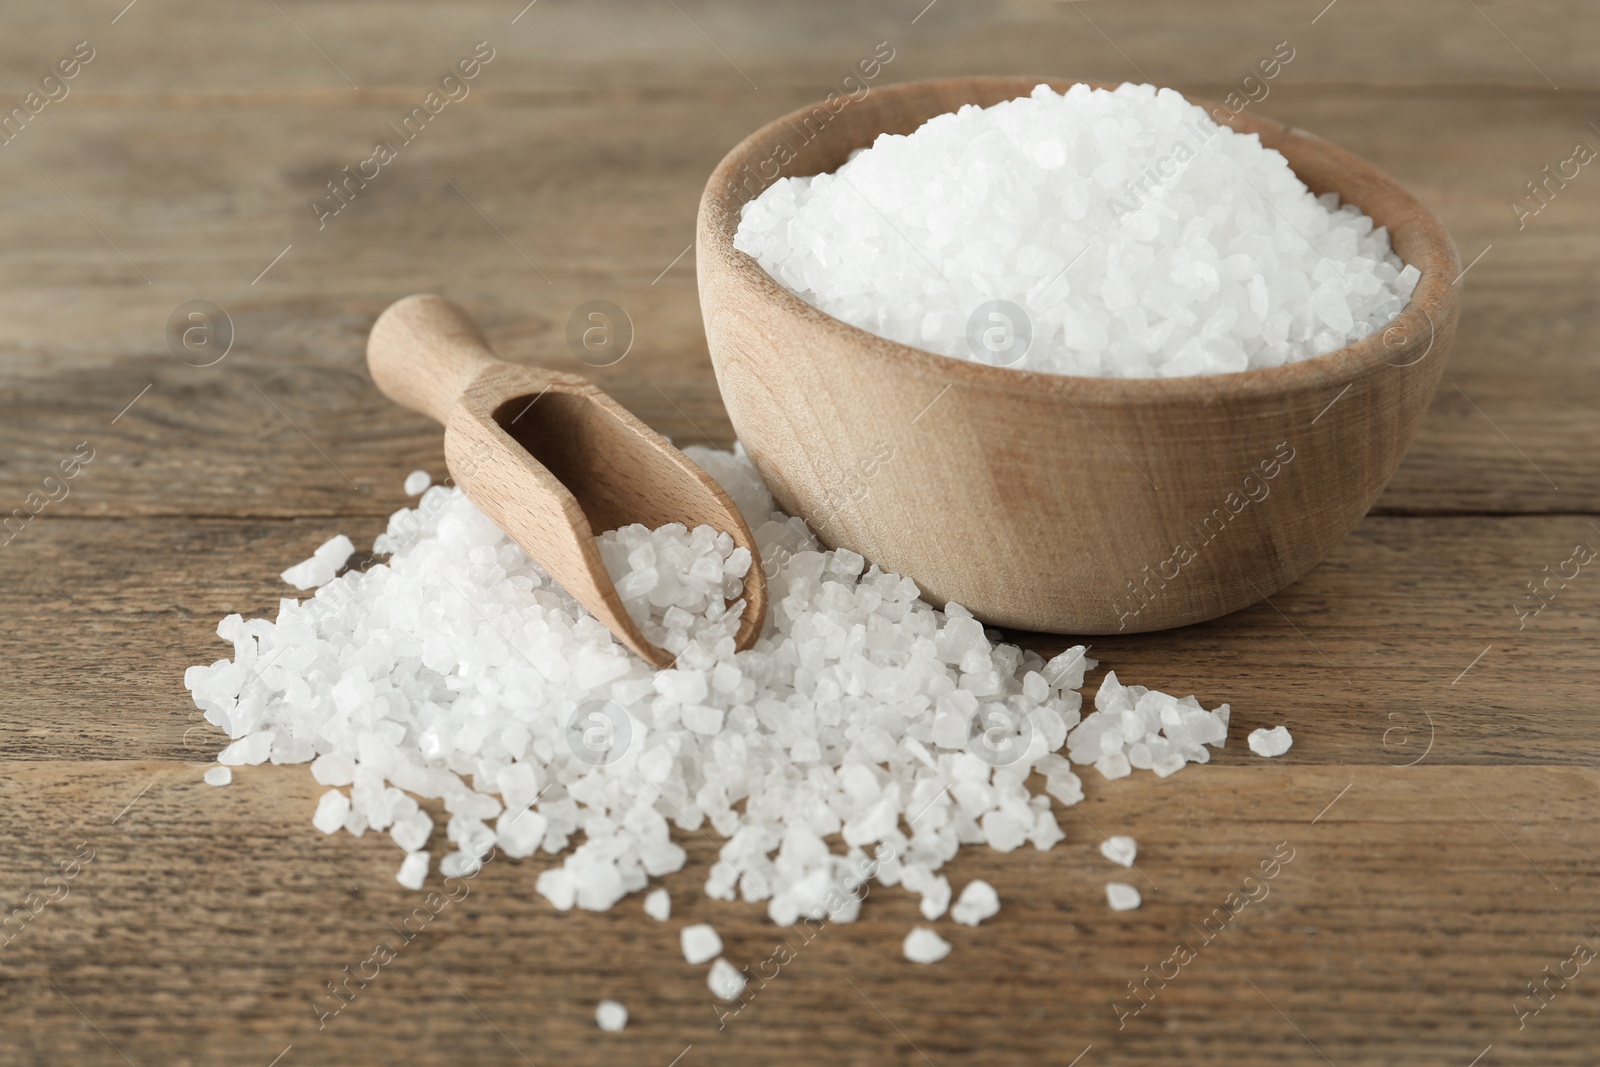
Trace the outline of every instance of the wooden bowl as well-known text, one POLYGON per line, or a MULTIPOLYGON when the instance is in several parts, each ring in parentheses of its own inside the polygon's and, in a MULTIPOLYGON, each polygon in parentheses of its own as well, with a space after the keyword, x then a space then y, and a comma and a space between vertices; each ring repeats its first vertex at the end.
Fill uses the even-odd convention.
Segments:
MULTIPOLYGON (((1384 331, 1312 360, 1238 373, 1166 379, 1092 378, 1033 373, 948 357, 881 338, 832 317, 787 291, 733 244, 742 205, 777 178, 831 172, 882 133, 910 133, 931 117, 970 103, 985 106, 1028 94, 1040 80, 1063 92, 1072 80, 976 76, 879 87, 857 101, 802 109, 763 127, 729 152, 710 177, 700 205, 697 242, 699 290, 711 357, 733 426, 783 509, 806 519, 829 546, 845 546, 914 580, 932 603, 959 602, 988 624, 1077 635, 1149 631, 1212 619, 1254 603, 1305 574, 1345 537, 1371 506, 1399 464, 1437 387, 1457 321, 1460 260, 1440 221, 1390 177, 1342 148, 1246 111, 1228 123, 1282 153, 1313 193, 1336 192, 1388 228, 1396 253, 1422 273, 1409 305, 1384 331)), ((1228 111, 1196 99, 1220 120, 1228 111)))

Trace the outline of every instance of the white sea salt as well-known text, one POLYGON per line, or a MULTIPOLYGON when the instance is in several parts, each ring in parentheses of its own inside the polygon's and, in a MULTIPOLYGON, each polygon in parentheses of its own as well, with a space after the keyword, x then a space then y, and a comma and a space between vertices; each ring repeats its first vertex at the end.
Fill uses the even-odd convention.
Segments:
POLYGON ((426 844, 434 828, 433 819, 428 813, 415 806, 415 802, 411 801, 409 805, 403 803, 407 798, 402 798, 403 809, 389 826, 390 835, 397 845, 408 852, 417 852, 426 844))
POLYGON ((919 910, 926 920, 933 921, 945 913, 951 903, 952 889, 947 877, 936 874, 925 864, 908 864, 901 867, 900 882, 907 890, 922 895, 919 910))
POLYGON ((414 891, 421 889, 429 869, 430 855, 424 851, 411 851, 404 859, 396 875, 396 880, 403 886, 414 891))
POLYGON ((1119 882, 1111 882, 1106 885, 1106 893, 1108 904, 1113 911, 1123 911, 1136 909, 1140 907, 1142 900, 1139 890, 1130 884, 1119 882))
POLYGON ((671 900, 668 891, 664 888, 658 887, 646 895, 643 902, 643 908, 647 915, 659 922, 666 922, 671 916, 671 900))
POLYGON ((1100 852, 1106 859, 1125 867, 1132 867, 1137 854, 1137 843, 1133 837, 1125 835, 1113 835, 1103 840, 1100 846, 1100 852))
POLYGON ((1382 328, 1405 306, 1420 275, 1393 253, 1386 230, 1333 194, 1313 196, 1277 151, 1221 125, 1173 90, 1129 83, 1107 92, 1079 84, 1061 95, 1040 84, 1031 95, 983 109, 970 105, 932 119, 910 135, 884 134, 831 174, 782 178, 744 206, 734 246, 755 258, 778 282, 824 311, 873 333, 945 355, 1061 374, 1148 377, 1221 373, 1282 364, 1326 353, 1382 328))
POLYGON ((218 756, 219 763, 229 766, 244 765, 255 765, 265 762, 271 752, 275 736, 270 731, 257 731, 241 737, 223 749, 218 756))
POLYGON ((1135 769, 1152 771, 1160 777, 1168 777, 1190 762, 1209 762, 1207 746, 1221 748, 1226 737, 1230 709, 1227 703, 1208 713, 1192 695, 1181 699, 1140 686, 1123 686, 1114 672, 1108 672, 1095 698, 1095 709, 1067 735, 1067 750, 1072 763, 1091 764, 1107 779, 1126 777, 1135 769))
POLYGON ((335 789, 328 791, 321 796, 312 819, 313 825, 325 834, 331 834, 343 827, 350 812, 350 801, 343 793, 335 789))
POLYGON ((952 946, 934 930, 928 927, 916 926, 907 935, 903 943, 903 953, 906 959, 916 963, 932 963, 940 961, 950 954, 952 946))
POLYGON ((625 1028, 629 1017, 626 1007, 618 1001, 610 999, 603 999, 598 1003, 595 1015, 596 1023, 601 1030, 607 1032, 619 1032, 625 1028))
POLYGON ((685 960, 692 964, 704 963, 716 957, 721 953, 723 945, 722 940, 711 925, 702 923, 685 926, 680 933, 680 943, 685 960))
POLYGON ((226 786, 232 782, 232 770, 226 766, 214 766, 206 770, 203 775, 203 779, 206 784, 214 786, 226 786))
MULTIPOLYGON (((770 573, 768 625, 753 649, 733 651, 749 555, 716 530, 633 527, 600 536, 601 551, 618 582, 646 569, 657 572, 629 606, 677 657, 670 672, 657 672, 621 645, 452 486, 430 486, 414 507, 398 511, 372 547, 387 559, 325 581, 311 597, 281 600, 275 621, 227 616, 217 628, 232 657, 186 671, 185 682, 208 720, 232 738, 219 763, 305 762, 328 792, 313 822, 323 831, 386 832, 406 853, 420 854, 438 826, 448 843, 428 859, 446 878, 471 875, 492 855, 557 857, 532 883, 553 908, 604 910, 686 864, 671 832, 715 834, 721 857, 704 878, 708 896, 762 903, 779 926, 807 917, 849 923, 860 913, 863 880, 906 885, 929 922, 951 909, 949 884, 939 870, 965 844, 1048 849, 1064 837, 1055 813, 1084 795, 1073 765, 1101 758, 1078 751, 1083 675, 1097 665, 1079 645, 1050 660, 997 640, 958 603, 934 610, 908 579, 819 544, 802 521, 779 513, 744 455, 689 448, 690 456, 720 481, 746 515, 770 573), (1031 726, 1028 742, 997 758, 979 734, 998 706, 1031 726), (1045 793, 1028 789, 1037 770, 1045 793)), ((1226 723, 1191 702, 1176 702, 1186 759, 1226 723)), ((1107 713, 1097 706, 1091 719, 1106 734, 1107 713)), ((1146 691, 1132 686, 1123 695, 1136 706, 1146 691)), ((1101 695, 1125 688, 1110 678, 1101 695)))
POLYGON ((310 558, 283 572, 281 577, 286 583, 303 590, 323 585, 332 580, 340 568, 355 551, 354 545, 347 536, 340 534, 330 539, 317 548, 310 558))
POLYGON ((331 786, 344 786, 353 784, 356 764, 353 756, 339 752, 330 752, 319 756, 312 761, 310 769, 315 780, 321 784, 331 786))
POLYGON ((1292 736, 1286 727, 1280 725, 1270 729, 1255 729, 1248 736, 1248 746, 1254 754, 1264 757, 1275 757, 1286 753, 1292 745, 1292 736))
POLYGON ((418 469, 414 471, 407 476, 403 484, 403 490, 409 496, 419 496, 429 488, 432 483, 431 478, 427 471, 418 469))
POLYGON ((974 879, 965 886, 955 904, 950 910, 951 918, 959 924, 974 926, 998 913, 1000 909, 1000 903, 997 891, 988 883, 981 879, 974 879))
POLYGON ((736 1000, 746 987, 747 981, 744 975, 725 958, 717 958, 708 972, 707 985, 711 992, 721 1000, 736 1000))

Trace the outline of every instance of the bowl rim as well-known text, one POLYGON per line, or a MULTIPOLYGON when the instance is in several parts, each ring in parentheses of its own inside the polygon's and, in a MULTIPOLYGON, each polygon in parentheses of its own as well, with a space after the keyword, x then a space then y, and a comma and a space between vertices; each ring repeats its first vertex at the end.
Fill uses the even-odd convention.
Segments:
MULTIPOLYGON (((1245 135, 1269 130, 1277 140, 1314 144, 1405 208, 1405 230, 1417 229, 1420 278, 1406 306, 1387 326, 1329 353, 1270 367, 1233 372, 1169 377, 1122 377, 1071 375, 1001 366, 946 355, 886 338, 839 319, 788 290, 751 257, 733 246, 743 203, 735 195, 735 173, 756 162, 826 101, 817 101, 768 122, 736 144, 715 167, 703 192, 697 224, 699 249, 763 296, 777 311, 832 334, 837 342, 868 353, 910 374, 945 377, 953 383, 1000 391, 1028 391, 1071 384, 1074 397, 1097 406, 1181 402, 1202 403, 1251 396, 1286 395, 1351 383, 1368 373, 1420 365, 1453 322, 1459 306, 1460 257, 1446 228, 1422 202, 1380 168, 1327 140, 1256 113, 1238 111, 1224 124, 1245 135), (1403 338, 1424 336, 1430 340, 1422 355, 1407 363, 1389 363, 1384 338, 1398 328, 1403 338)), ((897 100, 955 88, 972 97, 978 88, 1007 93, 1004 100, 1024 96, 1042 83, 1061 93, 1076 83, 1107 90, 1122 85, 1077 78, 975 75, 889 83, 874 87, 851 108, 871 108, 873 98, 897 100)), ((1214 118, 1217 103, 1185 94, 1184 98, 1214 118)), ((762 193, 781 177, 802 176, 797 171, 762 181, 762 193)), ((830 137, 830 128, 823 128, 817 139, 830 137)), ((700 290, 703 302, 707 288, 702 275, 700 290)), ((1389 228, 1392 249, 1397 231, 1389 228)))

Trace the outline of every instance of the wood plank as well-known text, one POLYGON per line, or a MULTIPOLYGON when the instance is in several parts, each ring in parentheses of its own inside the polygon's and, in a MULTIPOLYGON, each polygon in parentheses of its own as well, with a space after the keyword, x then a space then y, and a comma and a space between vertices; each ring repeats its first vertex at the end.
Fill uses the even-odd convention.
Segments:
POLYGON ((919 71, 912 75, 1063 71, 1106 80, 1146 77, 1169 85, 1241 77, 1280 40, 1292 41, 1297 55, 1284 76, 1311 81, 1386 85, 1490 85, 1549 92, 1543 70, 1563 92, 1596 87, 1598 73, 1585 46, 1600 30, 1600 13, 1582 0, 1484 1, 1479 12, 1450 0, 1419 0, 1399 6, 1374 0, 1287 4, 1258 0, 1084 2, 1079 11, 1059 0, 1010 0, 994 4, 860 4, 845 0, 775 0, 755 12, 729 0, 680 0, 678 7, 635 0, 543 0, 512 23, 524 4, 471 0, 443 10, 419 4, 280 2, 287 19, 266 5, 236 5, 223 17, 201 0, 180 0, 130 11, 113 26, 102 4, 70 0, 21 12, 0 53, 9 84, 21 92, 74 42, 89 36, 101 51, 80 91, 85 94, 205 93, 315 89, 341 95, 374 87, 423 84, 477 40, 487 38, 512 61, 497 76, 512 87, 666 86, 675 89, 728 88, 751 94, 784 84, 828 85, 880 40, 890 40, 919 71))
MULTIPOLYGON (((282 305, 256 314, 250 326, 276 335, 270 348, 233 354, 218 367, 191 368, 162 353, 123 360, 106 367, 66 366, 47 376, 13 377, 0 396, 0 500, 15 508, 80 441, 89 441, 96 457, 58 508, 73 515, 375 515, 393 510, 391 487, 414 467, 443 468, 438 427, 391 404, 370 384, 362 356, 365 326, 383 302, 360 298, 329 314, 282 305)), ((1378 513, 1600 512, 1600 471, 1590 458, 1600 449, 1600 383, 1586 370, 1595 357, 1584 331, 1599 317, 1594 289, 1550 288, 1537 281, 1506 281, 1481 286, 1469 294, 1452 363, 1415 444, 1377 507, 1378 513)), ((551 334, 565 327, 552 316, 533 320, 504 305, 472 299, 494 343, 508 356, 589 375, 647 422, 679 443, 728 445, 734 437, 712 379, 689 292, 659 293, 644 285, 640 296, 604 289, 633 310, 639 349, 615 367, 595 369, 581 363, 551 334), (665 345, 643 331, 660 329, 674 323, 665 345)), ((393 292, 425 286, 401 282, 393 292)))
POLYGON ((679 835, 691 865, 665 881, 675 897, 672 922, 651 923, 630 902, 609 913, 557 913, 530 886, 547 861, 492 861, 445 904, 348 1005, 321 1028, 312 1002, 397 933, 420 899, 391 881, 400 854, 387 839, 324 838, 306 826, 317 789, 300 768, 247 768, 224 790, 201 785, 198 768, 80 762, 0 766, 0 797, 14 816, 0 867, 19 898, 84 843, 95 856, 4 949, 0 986, 8 1006, 2 1062, 119 1062, 108 1042, 134 1063, 264 1064, 293 1044, 286 1062, 523 1063, 672 1062, 711 1064, 765 1062, 1066 1064, 1091 1044, 1083 1063, 1316 1063, 1467 1062, 1492 1043, 1496 1063, 1589 1064, 1600 999, 1595 986, 1576 979, 1519 1031, 1514 998, 1581 942, 1600 942, 1589 924, 1600 834, 1591 816, 1600 786, 1593 768, 1205 766, 1162 781, 1147 775, 1090 786, 1080 814, 1062 813, 1069 839, 1050 852, 966 850, 947 868, 957 887, 980 875, 1000 890, 1002 912, 976 930, 940 923, 955 952, 941 965, 905 962, 898 944, 918 916, 911 895, 875 885, 858 923, 805 932, 772 927, 760 905, 707 902, 698 889, 714 849, 696 834, 679 835), (676 930, 687 921, 713 921, 730 958, 754 972, 784 942, 794 954, 722 1029, 702 971, 681 961, 676 930), (1103 883, 1123 872, 1098 857, 1096 829, 1138 833, 1143 908, 1115 915, 1104 904, 1103 883), (1119 1028, 1118 1007, 1131 1012, 1128 984, 1156 970, 1183 942, 1195 958, 1119 1028), (600 1036, 591 1017, 599 997, 620 998, 634 1013, 624 1033, 600 1036), (1264 881, 1262 865, 1282 842, 1290 860, 1264 881))
MULTIPOLYGON (((0 43, 0 100, 17 100, 76 40, 91 39, 98 56, 0 159, 0 509, 16 507, 84 439, 96 457, 1 553, 0 904, 7 915, 83 842, 96 850, 65 896, 0 941, 0 1064, 592 1063, 1095 1064, 1590 1064, 1600 987, 1576 978, 1537 1015, 1518 1020, 1517 997, 1582 942, 1597 947, 1594 694, 1600 585, 1580 575, 1519 630, 1525 581, 1600 537, 1600 397, 1595 380, 1600 184, 1588 167, 1520 230, 1509 202, 1580 139, 1600 146, 1599 7, 1579 0, 1266 3, 1262 0, 861 4, 844 0, 676 0, 469 0, 465 3, 215 5, 66 1, 11 10, 0 43), (899 955, 917 907, 900 888, 874 887, 861 919, 800 944, 753 905, 716 904, 700 892, 713 845, 681 834, 691 864, 672 878, 674 922, 649 922, 632 899, 606 915, 556 913, 530 887, 547 860, 493 863, 321 1031, 311 1002, 419 905, 392 880, 400 852, 379 836, 323 838, 307 825, 319 789, 302 767, 246 768, 227 790, 198 782, 220 739, 192 718, 182 668, 224 655, 215 620, 274 609, 281 570, 339 529, 370 544, 413 467, 441 468, 438 430, 379 397, 361 363, 366 329, 392 298, 432 288, 464 302, 507 357, 586 373, 679 443, 733 439, 704 351, 689 243, 704 176, 731 145, 768 118, 823 95, 880 39, 896 49, 885 80, 1000 72, 1153 79, 1220 98, 1280 39, 1297 51, 1256 109, 1337 141, 1391 171, 1441 214, 1472 266, 1455 354, 1416 443, 1374 513, 1330 559, 1271 603, 1182 632, 1095 640, 1098 672, 1234 705, 1235 739, 1253 725, 1289 724, 1296 747, 1272 764, 1230 748, 1171 779, 1086 780, 1088 799, 1061 819, 1070 838, 1050 853, 965 850, 947 873, 994 882, 1004 910, 977 930, 939 923, 955 954, 928 968, 899 955), (480 38, 498 50, 480 79, 321 231, 307 203, 480 38), (680 962, 678 927, 712 920, 735 961, 755 968, 785 939, 797 956, 720 1030, 703 971, 680 962), (626 307, 638 341, 621 365, 589 372, 565 347, 566 315, 593 297, 626 307), (238 339, 221 365, 188 367, 168 353, 167 316, 193 298, 225 306, 238 339), (1105 908, 1096 828, 1138 836, 1145 907, 1116 916, 1105 908), (1284 840, 1296 856, 1211 944, 1198 928, 1284 840), (1184 940, 1197 958, 1119 1029, 1116 1004, 1184 940), (607 995, 629 1004, 628 1030, 600 1035, 592 1010, 607 995)), ((1047 653, 1064 639, 1015 635, 1047 653)))
MULTIPOLYGON (((531 114, 470 99, 436 141, 422 143, 319 234, 304 201, 390 113, 387 109, 163 112, 144 119, 126 149, 141 177, 134 183, 70 164, 91 146, 130 137, 120 111, 66 113, 29 156, 0 156, 0 177, 24 192, 0 216, 0 347, 13 371, 0 392, 0 493, 18 499, 79 440, 104 441, 102 465, 62 506, 70 514, 374 513, 369 494, 404 468, 436 457, 435 430, 424 421, 392 409, 365 380, 364 331, 390 298, 432 288, 462 299, 506 357, 588 372, 654 426, 676 439, 727 442, 733 434, 715 394, 693 289, 692 251, 663 273, 688 243, 701 182, 722 150, 774 109, 773 99, 729 104, 704 123, 700 101, 566 103, 531 114), (570 308, 599 297, 627 308, 638 339, 622 364, 592 371, 568 351, 563 335, 570 308), (196 297, 217 301, 233 316, 235 350, 216 367, 189 367, 169 354, 163 332, 172 309, 196 297), (148 286, 39 175, 57 182, 156 283, 148 286), (308 124, 317 131, 292 165, 274 147, 308 124), (249 176, 278 174, 269 208, 249 176), (466 174, 464 190, 511 244, 446 183, 466 174), (255 287, 249 283, 287 244, 294 247, 255 287), (110 421, 148 385, 150 393, 112 428, 110 421), (505 144, 506 121, 524 126, 526 138, 505 144), (552 277, 549 286, 518 255, 519 248, 552 277), (572 140, 590 127, 608 132, 605 140, 572 140), (276 131, 262 141, 242 135, 244 128, 276 131)), ((1387 166, 1440 208, 1468 259, 1492 245, 1465 280, 1469 290, 1447 379, 1411 456, 1378 507, 1385 512, 1600 512, 1600 473, 1588 459, 1600 441, 1592 333, 1596 303, 1592 255, 1600 217, 1600 182, 1574 183, 1520 234, 1506 202, 1582 125, 1583 99, 1417 97, 1397 102, 1369 94, 1285 91, 1271 98, 1279 116, 1327 134, 1387 166), (1423 154, 1409 149, 1435 128, 1475 128, 1479 137, 1423 154)))
MULTIPOLYGON (((1090 695, 1107 669, 1124 681, 1233 706, 1234 735, 1285 722, 1297 738, 1288 762, 1402 765, 1428 751, 1429 763, 1594 764, 1600 744, 1591 728, 1600 622, 1600 582, 1584 571, 1525 624, 1513 605, 1532 604, 1525 583, 1569 558, 1576 543, 1600 547, 1600 530, 1581 516, 1403 518, 1374 516, 1319 568, 1272 600, 1223 619, 1162 634, 1087 638, 1102 666, 1090 676, 1090 695)), ((223 739, 197 719, 181 678, 185 667, 232 655, 213 630, 223 614, 275 617, 278 597, 299 595, 277 576, 337 532, 345 532, 365 551, 384 519, 61 519, 46 511, 0 554, 0 578, 11 592, 0 632, 0 652, 13 680, 7 715, 0 722, 0 747, 11 759, 212 759, 223 739)), ((1072 639, 1020 634, 1023 643, 1050 656, 1072 639)), ((377 497, 388 507, 406 503, 397 485, 377 497)), ((1250 762, 1242 747, 1220 757, 1225 763, 1250 762)))

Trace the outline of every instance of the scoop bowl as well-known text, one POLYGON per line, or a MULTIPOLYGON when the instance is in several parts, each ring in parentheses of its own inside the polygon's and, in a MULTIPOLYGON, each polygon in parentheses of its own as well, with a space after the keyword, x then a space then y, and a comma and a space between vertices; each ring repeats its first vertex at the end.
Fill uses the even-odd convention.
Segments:
POLYGON ((848 548, 915 580, 931 603, 959 602, 988 624, 1059 633, 1096 634, 1158 630, 1212 619, 1259 601, 1305 574, 1338 545, 1370 508, 1396 470, 1437 388, 1459 313, 1459 256, 1441 223, 1397 182, 1348 151, 1250 112, 1236 114, 1192 98, 1226 124, 1281 152, 1312 193, 1336 192, 1389 230, 1395 253, 1422 272, 1407 308, 1385 329, 1329 354, 1281 366, 1229 374, 1163 379, 1096 378, 1043 374, 951 358, 875 336, 820 311, 786 290, 733 244, 743 204, 779 177, 831 172, 882 133, 910 133, 931 117, 970 104, 986 106, 1025 95, 1042 81, 1063 92, 1073 80, 973 76, 879 87, 858 100, 804 108, 767 125, 736 146, 711 174, 699 210, 697 244, 699 291, 710 353, 732 425, 783 509, 806 519, 829 546, 848 548))

